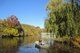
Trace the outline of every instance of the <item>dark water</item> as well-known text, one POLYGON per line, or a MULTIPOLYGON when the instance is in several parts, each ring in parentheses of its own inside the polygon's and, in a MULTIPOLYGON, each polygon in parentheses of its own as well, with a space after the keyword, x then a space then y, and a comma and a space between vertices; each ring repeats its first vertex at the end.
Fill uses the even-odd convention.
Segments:
POLYGON ((35 48, 35 46, 34 42, 38 40, 40 38, 36 38, 35 36, 35 38, 31 36, 29 37, 21 38, 23 37, 19 38, 18 37, 10 38, 0 38, 0 53, 39 53, 39 49, 35 48))
MULTIPOLYGON (((40 39, 38 38, 40 37, 32 36, 28 36, 30 37, 21 38, 23 37, 19 38, 18 37, 10 38, 0 38, 0 53, 80 53, 80 48, 77 48, 71 47, 68 45, 63 44, 55 42, 53 42, 55 43, 48 48, 46 49, 40 49, 40 51, 37 47, 36 49, 35 46, 34 42, 40 39)), ((50 41, 49 42, 50 44, 50 41)))

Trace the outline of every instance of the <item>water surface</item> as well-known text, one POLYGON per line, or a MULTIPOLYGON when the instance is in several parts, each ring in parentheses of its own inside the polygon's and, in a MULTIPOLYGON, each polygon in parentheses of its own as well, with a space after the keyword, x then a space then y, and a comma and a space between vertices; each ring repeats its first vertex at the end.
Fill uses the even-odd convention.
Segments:
POLYGON ((28 37, 24 37, 26 38, 20 37, 21 38, 16 37, 12 38, 0 38, 0 53, 39 53, 39 49, 35 48, 35 46, 34 42, 38 40, 39 38, 38 37, 30 36, 28 37))
POLYGON ((18 38, 20 37, 8 38, 0 38, 0 53, 80 53, 80 48, 72 47, 70 47, 70 46, 66 44, 65 46, 65 44, 56 42, 50 39, 48 40, 43 39, 48 42, 46 43, 51 46, 50 47, 46 49, 41 48, 43 49, 41 49, 35 48, 35 43, 34 42, 39 40, 40 38, 37 36, 29 36, 27 37, 22 38, 24 37, 22 37, 18 38))

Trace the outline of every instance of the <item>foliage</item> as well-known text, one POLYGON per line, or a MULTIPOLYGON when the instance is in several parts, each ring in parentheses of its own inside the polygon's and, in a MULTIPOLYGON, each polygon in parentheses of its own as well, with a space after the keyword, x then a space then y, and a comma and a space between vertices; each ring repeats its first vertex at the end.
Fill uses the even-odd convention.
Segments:
POLYGON ((7 18, 8 19, 0 20, 0 35, 6 35, 10 36, 11 35, 16 36, 17 34, 17 37, 19 33, 19 36, 22 31, 23 31, 20 23, 18 20, 19 19, 15 16, 13 15, 7 18))
POLYGON ((23 24, 21 25, 24 31, 25 35, 40 35, 41 31, 42 30, 38 27, 36 27, 29 25, 23 24))
POLYGON ((79 22, 80 18, 80 14, 79 16, 80 12, 80 8, 78 4, 78 1, 76 0, 77 1, 73 0, 68 1, 70 2, 65 2, 65 0, 50 0, 50 1, 47 6, 48 16, 48 20, 46 21, 45 19, 45 28, 49 30, 48 31, 51 33, 54 33, 54 35, 58 35, 63 36, 67 35, 70 36, 79 35, 80 33, 80 20, 79 22))
POLYGON ((18 30, 13 28, 5 28, 3 32, 6 34, 11 35, 15 35, 15 37, 18 33, 18 30))
POLYGON ((6 36, 4 35, 9 36, 13 36, 26 35, 40 35, 41 31, 40 27, 36 27, 29 25, 24 24, 20 24, 20 22, 19 22, 17 17, 13 15, 7 18, 8 19, 0 20, 0 35, 2 35, 6 36))

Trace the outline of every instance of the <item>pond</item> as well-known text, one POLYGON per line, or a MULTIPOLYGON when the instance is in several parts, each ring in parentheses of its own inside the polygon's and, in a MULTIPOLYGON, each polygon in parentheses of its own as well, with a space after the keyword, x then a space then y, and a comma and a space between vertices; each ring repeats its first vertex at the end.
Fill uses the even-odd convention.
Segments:
POLYGON ((39 40, 39 37, 37 36, 30 36, 26 37, 22 37, 18 38, 20 37, 8 38, 0 38, 0 53, 47 53, 45 49, 41 49, 41 50, 37 48, 35 48, 35 43, 34 42, 39 40))
MULTIPOLYGON (((24 37, 17 38, 19 37, 9 38, 0 38, 0 53, 80 53, 80 49, 78 48, 72 48, 69 46, 59 43, 58 43, 54 41, 52 45, 50 44, 50 47, 46 49, 42 48, 42 49, 35 48, 35 46, 34 42, 39 40, 40 38, 37 36, 30 36, 26 37, 22 38, 24 37)), ((52 43, 51 42, 51 40, 49 40, 48 43, 52 43)))

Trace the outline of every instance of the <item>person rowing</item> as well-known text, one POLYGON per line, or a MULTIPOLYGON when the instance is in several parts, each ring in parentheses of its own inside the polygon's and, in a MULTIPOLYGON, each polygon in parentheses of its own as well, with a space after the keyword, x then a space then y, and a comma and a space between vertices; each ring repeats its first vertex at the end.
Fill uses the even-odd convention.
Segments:
POLYGON ((41 48, 42 45, 45 45, 45 43, 41 40, 35 42, 35 47, 37 48, 41 48))

